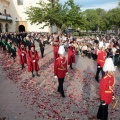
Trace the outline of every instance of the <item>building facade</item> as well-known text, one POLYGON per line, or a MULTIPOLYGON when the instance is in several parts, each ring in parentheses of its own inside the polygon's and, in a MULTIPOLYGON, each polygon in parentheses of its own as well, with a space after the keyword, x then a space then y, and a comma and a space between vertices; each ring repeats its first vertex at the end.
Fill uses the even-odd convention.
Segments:
POLYGON ((40 29, 41 26, 42 28, 42 24, 40 25, 34 25, 36 24, 31 25, 29 21, 27 21, 27 15, 25 13, 27 7, 32 6, 37 6, 36 2, 37 3, 40 1, 38 0, 10 0, 10 6, 9 4, 10 9, 10 13, 12 16, 13 21, 12 26, 11 30, 12 28, 12 30, 21 32, 24 31, 30 32, 34 31, 39 32, 49 32, 50 30, 50 28, 48 27, 43 28, 45 29, 40 29))
POLYGON ((27 22, 27 15, 25 13, 27 7, 32 6, 37 6, 36 2, 37 3, 40 1, 38 0, 0 0, 0 32, 24 32, 22 31, 31 32, 50 32, 50 27, 48 26, 43 29, 40 28, 43 26, 42 24, 38 25, 34 24, 32 26, 28 20, 27 22))
POLYGON ((10 13, 10 1, 8 0, 0 0, 0 33, 3 32, 7 32, 11 30, 12 26, 12 17, 10 13))

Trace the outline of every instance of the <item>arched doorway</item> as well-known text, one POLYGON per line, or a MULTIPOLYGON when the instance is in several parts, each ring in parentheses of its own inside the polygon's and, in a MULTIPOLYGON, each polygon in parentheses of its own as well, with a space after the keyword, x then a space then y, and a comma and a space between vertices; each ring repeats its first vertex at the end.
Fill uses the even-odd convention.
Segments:
POLYGON ((0 33, 2 33, 2 29, 3 27, 1 23, 0 24, 0 33))
POLYGON ((5 27, 5 32, 8 32, 9 26, 6 22, 5 27))
POLYGON ((19 32, 25 32, 25 26, 24 25, 20 25, 19 28, 19 32))

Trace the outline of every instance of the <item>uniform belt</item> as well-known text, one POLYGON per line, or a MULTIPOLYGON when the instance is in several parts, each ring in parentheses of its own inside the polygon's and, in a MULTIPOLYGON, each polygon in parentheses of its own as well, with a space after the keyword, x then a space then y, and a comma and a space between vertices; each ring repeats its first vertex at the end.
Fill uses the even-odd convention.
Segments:
POLYGON ((101 62, 105 62, 106 61, 100 60, 101 62))
POLYGON ((105 91, 105 93, 111 93, 111 91, 105 91))
POLYGON ((56 68, 59 70, 65 70, 67 69, 60 68, 56 68))

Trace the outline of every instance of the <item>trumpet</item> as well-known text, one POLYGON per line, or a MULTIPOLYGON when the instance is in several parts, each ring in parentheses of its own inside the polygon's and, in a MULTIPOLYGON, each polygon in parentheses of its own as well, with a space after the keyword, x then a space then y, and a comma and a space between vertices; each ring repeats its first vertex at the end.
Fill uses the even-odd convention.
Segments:
POLYGON ((118 102, 117 98, 116 101, 115 99, 113 105, 112 110, 115 109, 118 103, 118 102))
POLYGON ((70 78, 69 74, 67 74, 66 77, 67 80, 71 79, 70 78))

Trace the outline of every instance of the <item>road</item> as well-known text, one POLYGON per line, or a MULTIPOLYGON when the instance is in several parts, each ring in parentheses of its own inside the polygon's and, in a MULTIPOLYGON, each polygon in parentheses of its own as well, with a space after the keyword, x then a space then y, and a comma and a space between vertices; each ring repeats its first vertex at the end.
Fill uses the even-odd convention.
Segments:
MULTIPOLYGON (((96 62, 93 60, 86 57, 81 57, 80 55, 76 55, 76 64, 73 64, 74 70, 67 69, 70 75, 70 79, 65 78, 64 87, 66 97, 62 99, 61 94, 57 93, 57 88, 58 82, 53 76, 53 54, 51 45, 46 45, 45 50, 45 56, 39 60, 40 72, 39 70, 40 77, 31 78, 31 73, 27 73, 27 67, 22 71, 20 66, 18 63, 18 57, 14 65, 11 61, 10 61, 0 52, 0 118, 5 117, 9 120, 66 120, 95 120, 95 119, 99 104, 99 94, 98 89, 100 84, 96 82, 94 78, 96 70, 96 62)), ((109 107, 109 120, 120 120, 120 104, 119 102, 114 110, 111 109, 113 105, 112 103, 109 107)), ((120 76, 119 71, 120 73, 120 68, 118 67, 115 73, 116 82, 115 89, 116 90, 115 94, 118 100, 120 97, 120 76)), ((36 44, 36 50, 40 52, 37 41, 36 44)), ((67 57, 67 52, 66 55, 67 57)))

